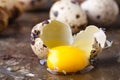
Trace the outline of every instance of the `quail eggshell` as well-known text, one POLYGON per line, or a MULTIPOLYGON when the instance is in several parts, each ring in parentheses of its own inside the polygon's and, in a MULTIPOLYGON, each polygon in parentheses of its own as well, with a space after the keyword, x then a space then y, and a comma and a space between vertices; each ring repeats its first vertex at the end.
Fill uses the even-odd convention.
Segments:
POLYGON ((42 26, 41 28, 42 24, 37 24, 37 25, 33 27, 31 34, 30 41, 31 39, 31 47, 33 51, 38 57, 38 58, 42 59, 46 58, 48 52, 48 48, 46 47, 41 39, 40 37, 39 39, 40 31, 41 31, 43 27, 42 26))
POLYGON ((69 26, 68 25, 56 20, 46 20, 42 22, 41 22, 35 26, 33 28, 31 32, 31 46, 33 50, 33 52, 39 57, 37 58, 44 59, 48 56, 47 55, 49 50, 50 49, 57 46, 66 45, 71 45, 73 43, 73 39, 72 32, 69 26))
POLYGON ((90 57, 91 53, 92 55, 100 53, 103 48, 104 48, 106 40, 106 36, 104 32, 104 31, 93 25, 89 25, 91 26, 87 26, 85 30, 80 31, 75 37, 74 41, 73 46, 77 47, 85 51, 86 51, 88 57, 90 57), (94 50, 94 54, 93 52, 94 50))
POLYGON ((102 26, 108 26, 115 22, 116 19, 119 13, 119 9, 117 3, 113 0, 88 0, 84 1, 81 5, 81 8, 85 11, 88 17, 89 21, 90 24, 94 24, 102 26))
POLYGON ((85 13, 81 8, 79 4, 80 3, 75 2, 77 1, 70 0, 66 1, 68 0, 60 0, 62 1, 58 1, 54 3, 50 10, 50 19, 54 20, 55 19, 67 24, 71 27, 72 31, 73 34, 78 32, 86 27, 87 23, 87 18, 85 13))

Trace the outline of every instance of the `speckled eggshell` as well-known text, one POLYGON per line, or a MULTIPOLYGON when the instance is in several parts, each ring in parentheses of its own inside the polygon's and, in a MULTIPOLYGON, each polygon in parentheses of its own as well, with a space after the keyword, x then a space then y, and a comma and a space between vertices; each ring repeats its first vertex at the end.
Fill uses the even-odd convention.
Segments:
POLYGON ((114 0, 88 0, 84 1, 81 5, 81 8, 85 11, 88 17, 89 21, 90 24, 94 24, 103 26, 107 26, 113 24, 116 19, 118 15, 119 11, 119 10, 118 6, 114 0))
POLYGON ((50 10, 50 19, 55 19, 60 21, 64 23, 66 23, 71 27, 72 31, 73 34, 78 32, 86 27, 87 24, 87 20, 85 12, 82 10, 79 4, 80 3, 75 2, 77 1, 70 0, 66 1, 68 0, 63 0, 59 1, 56 1, 58 2, 54 3, 50 10))
POLYGON ((42 30, 45 25, 50 23, 48 22, 50 21, 44 21, 40 23, 33 27, 32 31, 31 32, 31 36, 30 41, 31 39, 31 45, 33 52, 37 55, 39 59, 45 59, 47 56, 48 52, 48 48, 47 47, 43 42, 39 36, 42 34, 42 30))

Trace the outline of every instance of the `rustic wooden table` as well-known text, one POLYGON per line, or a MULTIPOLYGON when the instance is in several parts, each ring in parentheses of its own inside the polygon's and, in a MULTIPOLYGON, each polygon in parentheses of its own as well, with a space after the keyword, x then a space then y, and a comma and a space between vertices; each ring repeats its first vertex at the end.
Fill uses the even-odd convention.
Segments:
POLYGON ((97 68, 87 73, 81 74, 77 73, 79 74, 63 75, 55 75, 51 74, 47 71, 45 66, 39 64, 39 60, 34 54, 30 46, 30 42, 29 37, 30 39, 30 33, 33 26, 38 23, 44 20, 48 19, 48 12, 37 12, 31 13, 33 12, 27 12, 29 13, 25 13, 21 16, 14 22, 8 26, 8 27, 5 31, 0 34, 0 80, 120 80, 120 20, 117 21, 113 26, 106 30, 106 34, 107 34, 109 40, 113 41, 113 43, 112 47, 109 48, 104 50, 100 56, 99 54, 99 59, 97 68))

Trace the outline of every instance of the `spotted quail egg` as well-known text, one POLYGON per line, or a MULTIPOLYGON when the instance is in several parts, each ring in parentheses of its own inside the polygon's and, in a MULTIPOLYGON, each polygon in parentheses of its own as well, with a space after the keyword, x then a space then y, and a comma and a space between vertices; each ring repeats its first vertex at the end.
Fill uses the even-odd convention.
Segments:
POLYGON ((88 0, 84 1, 81 5, 81 8, 85 11, 88 17, 90 25, 91 24, 93 24, 101 26, 108 26, 114 23, 118 15, 119 11, 119 9, 117 3, 113 0, 88 0))
POLYGON ((50 19, 54 20, 55 19, 60 21, 64 23, 66 23, 71 27, 72 31, 73 35, 74 34, 85 28, 87 24, 87 20, 85 12, 82 10, 78 2, 73 0, 60 0, 62 1, 58 1, 54 3, 50 10, 50 19))

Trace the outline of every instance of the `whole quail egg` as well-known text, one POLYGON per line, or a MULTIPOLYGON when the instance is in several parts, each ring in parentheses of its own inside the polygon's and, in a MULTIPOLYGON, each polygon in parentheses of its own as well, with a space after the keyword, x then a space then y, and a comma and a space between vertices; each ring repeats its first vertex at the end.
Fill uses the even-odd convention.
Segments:
POLYGON ((50 19, 55 20, 53 19, 58 20, 69 25, 71 27, 72 31, 73 35, 74 34, 85 28, 87 24, 87 18, 85 13, 81 8, 78 2, 73 0, 62 0, 55 2, 51 8, 50 11, 50 19))
POLYGON ((114 23, 119 13, 119 9, 117 3, 113 0, 87 0, 85 1, 81 4, 81 8, 85 11, 88 17, 90 25, 91 24, 93 24, 101 26, 108 26, 114 23))

